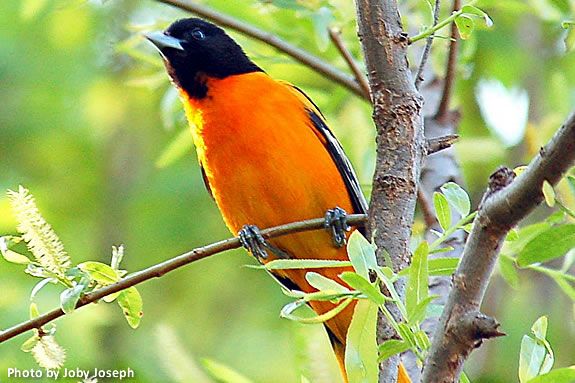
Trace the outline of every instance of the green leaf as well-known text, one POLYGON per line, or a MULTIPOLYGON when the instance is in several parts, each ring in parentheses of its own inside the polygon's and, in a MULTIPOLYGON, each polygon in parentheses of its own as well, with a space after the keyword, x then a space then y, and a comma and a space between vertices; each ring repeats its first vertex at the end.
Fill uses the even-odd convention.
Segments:
POLYGON ((115 270, 110 266, 106 264, 100 262, 90 261, 80 263, 77 267, 81 270, 89 274, 90 278, 98 283, 102 285, 109 285, 114 283, 120 280, 120 278, 116 270, 115 270))
POLYGON ((471 383, 471 382, 465 373, 466 372, 462 372, 460 378, 459 383, 471 383))
POLYGON ((345 282, 352 288, 361 292, 365 295, 371 300, 375 303, 379 305, 385 303, 386 299, 377 286, 376 286, 366 279, 360 275, 354 272, 345 272, 340 274, 340 278, 345 282))
POLYGON ((427 313, 427 309, 431 302, 439 297, 437 295, 433 295, 427 297, 418 303, 417 305, 409 315, 407 319, 408 323, 412 324, 421 323, 425 318, 427 313))
POLYGON ((569 175, 566 178, 571 190, 573 194, 574 196, 575 194, 575 176, 569 175))
POLYGON ((463 189, 457 184, 453 182, 448 182, 441 187, 441 191, 446 198, 450 205, 463 217, 467 216, 470 212, 471 206, 470 198, 464 189, 463 189))
POLYGON ((9 236, 0 236, 0 253, 5 260, 12 263, 21 264, 28 264, 32 261, 24 255, 14 251, 10 249, 11 246, 21 241, 21 237, 9 236))
POLYGON ((516 229, 512 228, 508 233, 505 239, 505 241, 514 241, 518 239, 519 239, 519 237, 518 233, 516 229))
POLYGON ((415 336, 412 330, 407 324, 402 322, 403 323, 398 323, 397 328, 399 334, 401 338, 410 344, 410 348, 413 348, 417 346, 415 338, 415 336))
POLYGON ((415 342, 418 348, 422 350, 426 350, 430 348, 431 344, 431 343, 427 335, 424 331, 420 329, 414 334, 415 340, 415 342))
POLYGON ((530 335, 525 335, 522 340, 520 353, 519 370, 519 379, 521 383, 525 383, 537 376, 549 372, 554 362, 554 358, 553 353, 546 339, 547 325, 547 316, 542 316, 532 326, 530 335))
POLYGON ((349 238, 347 248, 348 256, 356 272, 360 275, 367 279, 369 278, 368 271, 370 269, 377 268, 377 264, 375 252, 375 247, 357 230, 352 232, 349 238))
POLYGON ((353 298, 347 298, 330 310, 325 313, 311 317, 301 317, 293 314, 293 312, 299 308, 307 305, 307 301, 303 300, 299 300, 292 302, 288 304, 283 307, 280 313, 280 317, 292 320, 300 323, 307 324, 313 324, 322 323, 329 320, 333 318, 346 308, 349 304, 353 302, 353 298))
POLYGON ((332 291, 338 293, 346 293, 350 291, 349 289, 335 281, 320 274, 315 272, 308 272, 304 275, 306 279, 311 286, 321 291, 332 291))
POLYGON ((463 14, 455 19, 455 23, 458 29, 461 39, 465 40, 469 38, 474 30, 475 24, 474 19, 467 15, 463 14))
POLYGON ((557 224, 563 223, 563 222, 565 218, 565 212, 561 210, 557 210, 546 218, 545 217, 545 222, 546 222, 552 225, 557 224))
POLYGON ((575 247, 575 224, 565 224, 567 225, 556 226, 552 227, 536 236, 528 242, 519 254, 517 258, 517 263, 520 267, 524 267, 534 263, 545 262, 562 256, 568 251, 575 247))
POLYGON ((143 302, 140 294, 134 286, 122 291, 119 295, 117 299, 118 304, 122 309, 124 315, 129 325, 134 329, 138 327, 142 316, 143 316, 143 302))
POLYGON ((447 198, 442 194, 438 192, 434 193, 433 201, 438 221, 443 231, 446 231, 451 225, 451 211, 448 202, 447 198))
POLYGON ((531 330, 533 334, 538 339, 545 339, 547 331, 548 325, 548 319, 546 316, 542 316, 532 325, 531 330))
POLYGON ((546 180, 545 179, 542 186, 542 190, 546 204, 550 207, 554 207, 555 205, 555 193, 552 185, 546 180))
POLYGON ((451 257, 447 257, 443 258, 436 258, 428 260, 428 274, 431 276, 449 276, 453 274, 456 270, 458 266, 459 262, 459 258, 451 257))
POLYGON ((345 351, 345 369, 350 382, 359 383, 369 383, 376 382, 378 378, 378 350, 376 340, 376 327, 378 308, 376 304, 370 301, 363 300, 359 300, 356 305, 349 329, 347 335, 347 343, 345 351))
POLYGON ((454 247, 450 246, 446 246, 448 247, 436 248, 432 250, 430 248, 430 254, 444 253, 449 252, 454 250, 454 247))
POLYGON ((64 313, 68 314, 73 312, 80 297, 86 286, 82 284, 78 284, 65 290, 60 294, 60 305, 64 313))
POLYGON ((429 250, 428 243, 424 240, 414 252, 410 268, 409 277, 407 284, 406 297, 406 306, 408 317, 412 317, 419 303, 426 299, 428 296, 428 262, 427 258, 429 250))
POLYGON ((463 14, 479 16, 482 20, 483 22, 483 26, 489 28, 493 26, 493 22, 486 12, 474 6, 470 5, 464 5, 461 9, 463 13, 463 14))
POLYGON ((502 254, 499 258, 499 270, 504 280, 513 288, 517 288, 519 285, 519 278, 517 270, 513 258, 502 254))
POLYGON ((546 222, 541 222, 532 224, 516 230, 517 237, 512 241, 505 242, 501 253, 511 256, 518 254, 525 246, 525 245, 539 234, 549 229, 552 225, 546 222))
POLYGON ((348 261, 330 260, 308 259, 276 259, 265 264, 264 268, 270 270, 302 269, 324 268, 341 267, 347 267, 352 266, 352 263, 348 261))
POLYGON ((36 303, 32 302, 31 301, 29 308, 29 315, 30 319, 34 319, 40 316, 40 314, 36 303))
POLYGON ((556 369, 545 374, 536 377, 528 381, 528 383, 571 383, 575 382, 575 366, 571 366, 571 367, 556 369))
POLYGON ((394 355, 399 354, 406 351, 410 349, 410 347, 408 343, 402 340, 391 339, 384 342, 384 343, 380 344, 378 349, 379 353, 378 362, 385 360, 394 355))
POLYGON ((154 165, 158 168, 165 168, 173 164, 180 159, 186 155, 190 153, 193 147, 193 140, 191 134, 187 128, 179 132, 175 137, 162 152, 156 161, 154 165))
POLYGON ((35 334, 26 340, 20 347, 21 351, 26 352, 31 352, 38 342, 39 342, 40 338, 36 332, 35 334))
POLYGON ((202 364, 209 375, 218 382, 225 383, 252 383, 252 381, 233 369, 223 364, 210 359, 203 359, 202 364))

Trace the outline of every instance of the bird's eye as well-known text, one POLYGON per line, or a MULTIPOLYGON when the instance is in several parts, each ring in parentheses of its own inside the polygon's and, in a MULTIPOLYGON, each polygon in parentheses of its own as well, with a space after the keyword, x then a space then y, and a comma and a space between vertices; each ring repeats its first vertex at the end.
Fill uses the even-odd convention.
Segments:
POLYGON ((199 40, 204 40, 206 36, 205 35, 202 30, 201 30, 197 28, 191 32, 191 35, 194 39, 199 40))

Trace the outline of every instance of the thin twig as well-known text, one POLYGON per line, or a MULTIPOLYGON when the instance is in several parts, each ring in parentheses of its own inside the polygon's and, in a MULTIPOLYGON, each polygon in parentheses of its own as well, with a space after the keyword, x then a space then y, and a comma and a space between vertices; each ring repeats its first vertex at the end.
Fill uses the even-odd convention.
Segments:
POLYGON ((371 99, 369 84, 365 75, 358 65, 354 58, 346 47, 341 37, 341 30, 337 28, 329 28, 329 35, 331 40, 334 44, 346 62, 355 77, 357 82, 363 90, 364 95, 367 99, 371 99))
POLYGON ((195 14, 220 25, 234 30, 245 35, 265 43, 275 48, 337 83, 351 91, 360 97, 370 101, 353 77, 344 72, 339 70, 332 65, 324 61, 312 54, 289 43, 275 35, 248 24, 228 15, 218 12, 211 8, 188 0, 156 0, 159 2, 167 4, 195 14))
MULTIPOLYGON (((459 36, 456 24, 454 22, 451 26, 451 41, 448 56, 441 100, 438 107, 435 117, 436 120, 442 122, 449 116, 449 106, 455 80, 457 59, 457 54, 459 42, 459 36)), ((453 12, 458 11, 461 7, 461 0, 453 0, 453 12)))
POLYGON ((430 228, 436 224, 437 220, 435 216, 434 211, 428 199, 425 194, 421 188, 418 189, 417 199, 418 205, 422 213, 423 218, 426 226, 426 228, 430 228))
POLYGON ((426 154, 429 155, 441 151, 450 147, 459 139, 459 136, 455 134, 450 134, 448 135, 426 139, 426 154))
MULTIPOLYGON (((415 78, 415 85, 416 89, 419 89, 419 85, 423 80, 423 72, 430 53, 430 52, 434 37, 434 32, 427 38, 426 43, 420 62, 415 78)), ((432 27, 435 27, 437 25, 439 18, 440 4, 440 0, 436 0, 433 13, 433 22, 432 27)))
MULTIPOLYGON (((79 308, 99 300, 109 295, 136 285, 153 278, 160 277, 173 270, 215 254, 241 247, 239 238, 231 238, 195 249, 163 262, 132 274, 118 282, 104 287, 84 295, 77 304, 75 308, 79 308)), ((325 223, 325 218, 316 218, 282 225, 261 230, 263 237, 267 239, 278 237, 292 233, 322 229, 325 223)), ((32 329, 38 328, 66 314, 60 308, 56 308, 38 317, 16 325, 0 333, 0 343, 32 329)), ((347 217, 347 223, 352 226, 364 225, 367 220, 367 214, 354 214, 347 217)))
POLYGON ((461 262, 453 277, 453 287, 435 333, 427 359, 424 364, 422 383, 445 383, 457 381, 465 361, 472 351, 485 339, 500 335, 497 322, 486 317, 478 311, 498 257, 499 251, 509 230, 534 210, 544 199, 542 188, 545 181, 553 185, 557 184, 564 174, 575 162, 575 114, 573 114, 557 132, 547 145, 542 148, 523 173, 514 181, 514 173, 510 169, 501 168, 491 176, 488 190, 483 198, 469 238, 465 246, 461 262))

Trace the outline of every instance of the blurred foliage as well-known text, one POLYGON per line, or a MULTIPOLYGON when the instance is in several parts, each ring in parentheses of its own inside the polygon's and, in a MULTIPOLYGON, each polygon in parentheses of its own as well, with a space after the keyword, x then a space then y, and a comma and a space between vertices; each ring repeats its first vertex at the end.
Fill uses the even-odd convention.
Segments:
MULTIPOLYGON (((185 120, 156 53, 140 38, 140 31, 163 27, 186 13, 152 1, 4 0, 0 7, 0 191, 26 185, 35 196, 40 209, 61 238, 74 264, 89 260, 108 262, 112 245, 125 244, 127 254, 122 267, 135 271, 206 243, 230 236, 204 188, 193 151, 185 134, 185 120)), ((305 326, 279 318, 279 310, 288 300, 265 273, 241 266, 255 263, 242 251, 233 251, 196 263, 169 276, 139 286, 146 310, 138 330, 132 331, 116 308, 96 304, 59 320, 58 342, 68 350, 67 368, 133 368, 139 382, 174 381, 208 381, 205 371, 227 374, 222 364, 255 381, 295 382, 303 372, 313 383, 339 381, 339 373, 321 325, 305 326)), ((476 30, 461 45, 454 105, 461 110, 461 140, 456 149, 475 208, 488 176, 500 163, 514 167, 527 163, 563 121, 575 103, 575 55, 565 48, 573 39, 571 30, 560 25, 573 17, 574 3, 568 0, 482 0, 475 4, 488 13, 495 25, 489 30, 476 30), (495 113, 479 105, 478 87, 485 81, 500 84, 490 95, 504 99, 516 89, 527 93, 527 107, 507 102, 508 109, 495 113), (523 129, 517 144, 509 145, 499 130, 502 116, 518 118, 505 123, 523 129), (526 109, 526 126, 519 126, 518 110, 526 109)), ((498 276, 493 279, 483 309, 499 319, 508 337, 486 343, 466 364, 472 382, 516 382, 522 338, 541 315, 549 315, 547 338, 554 349, 555 367, 573 364, 575 325, 572 302, 539 271, 523 271, 514 276, 516 291, 506 286, 498 276)), ((325 36, 324 25, 338 25, 351 52, 361 61, 360 48, 355 35, 354 5, 350 0, 204 0, 207 5, 276 34, 347 71, 345 63, 325 36)), ((374 161, 374 139, 369 106, 328 80, 258 42, 231 32, 252 58, 272 76, 296 83, 320 106, 351 159, 368 194, 374 161)), ((28 297, 33 284, 18 265, 0 262, 0 329, 28 318, 28 297)), ((432 24, 428 1, 402 0, 403 19, 412 35, 432 24)), ((0 375, 10 367, 34 368, 34 360, 18 348, 29 333, 0 346, 0 375)), ((15 234, 16 222, 4 193, 0 193, 0 234, 15 234)), ((432 67, 440 76, 444 71, 447 40, 437 38, 432 53, 432 67)), ((58 304, 58 292, 49 285, 35 297, 41 313, 58 304)), ((575 201, 565 181, 555 189, 556 197, 571 207, 575 201)), ((548 216, 556 208, 541 207, 533 219, 548 216)), ((443 5, 442 19, 450 14, 450 4, 443 5)))

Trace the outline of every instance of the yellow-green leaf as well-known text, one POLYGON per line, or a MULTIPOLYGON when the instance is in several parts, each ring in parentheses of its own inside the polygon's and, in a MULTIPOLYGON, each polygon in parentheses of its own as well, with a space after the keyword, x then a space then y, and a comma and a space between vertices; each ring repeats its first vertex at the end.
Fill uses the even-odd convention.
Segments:
POLYGON ((117 282, 120 278, 116 270, 115 270, 110 266, 101 262, 91 261, 80 263, 77 267, 81 270, 89 274, 90 278, 95 281, 102 285, 108 285, 117 282))
POLYGON ((553 187, 549 182, 545 180, 543 183, 542 190, 546 204, 550 207, 554 207, 555 205, 555 193, 553 187))
POLYGON ((134 329, 138 327, 142 316, 143 316, 143 302, 141 296, 138 291, 135 287, 130 287, 120 293, 117 299, 118 304, 119 304, 128 323, 134 329))
POLYGON ((378 305, 368 300, 359 300, 356 305, 350 326, 347 335, 347 344, 345 352, 345 368, 350 382, 359 383, 370 383, 377 382, 378 372, 378 350, 376 340, 376 328, 378 305))
POLYGON ((354 289, 359 291, 366 295, 369 299, 378 304, 383 304, 386 300, 384 296, 379 289, 379 288, 366 279, 360 275, 354 272, 345 272, 340 274, 340 278, 350 286, 354 289))
POLYGON ((375 247, 356 229, 350 236, 348 241, 347 248, 348 256, 356 272, 365 278, 369 278, 368 269, 377 267, 377 264, 375 252, 375 247))
POLYGON ((406 306, 408 314, 408 317, 412 317, 419 303, 425 300, 428 296, 428 259, 427 259, 429 251, 428 243, 424 240, 418 247, 414 253, 410 267, 409 277, 407 285, 406 296, 406 306))
POLYGON ((475 22, 474 21, 470 16, 463 14, 461 15, 455 19, 455 23, 459 32, 461 38, 464 40, 468 39, 473 31, 475 26, 475 22))
POLYGON ((446 231, 451 225, 451 212, 447 198, 441 193, 435 192, 433 197, 433 201, 438 221, 443 231, 446 231))
POLYGON ((530 240, 521 251, 517 258, 517 263, 520 267, 524 267, 534 263, 545 262, 563 256, 570 250, 575 247, 575 224, 566 224, 559 226, 554 226, 540 233, 530 240))

